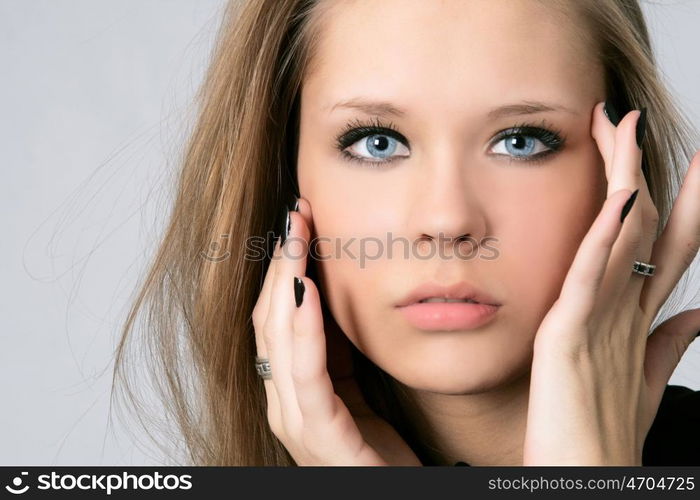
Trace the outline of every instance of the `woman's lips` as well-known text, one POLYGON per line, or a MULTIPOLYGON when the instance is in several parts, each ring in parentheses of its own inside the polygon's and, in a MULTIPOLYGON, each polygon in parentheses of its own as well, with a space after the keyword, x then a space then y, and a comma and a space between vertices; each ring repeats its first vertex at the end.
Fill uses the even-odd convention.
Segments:
POLYGON ((500 306, 487 304, 460 302, 429 302, 425 303, 417 302, 409 305, 397 307, 408 321, 417 328, 422 330, 437 331, 467 330, 477 328, 484 325, 494 317, 500 306))

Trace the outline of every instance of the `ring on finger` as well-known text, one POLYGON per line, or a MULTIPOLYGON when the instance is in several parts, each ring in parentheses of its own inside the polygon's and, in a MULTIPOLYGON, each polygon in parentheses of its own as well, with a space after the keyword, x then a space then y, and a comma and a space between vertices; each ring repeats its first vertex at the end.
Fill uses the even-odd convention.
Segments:
POLYGON ((633 272, 637 273, 644 276, 653 276, 655 272, 656 266, 652 264, 642 262, 635 260, 633 266, 633 272))
POLYGON ((268 380, 272 378, 271 372, 271 368, 270 364, 269 359, 257 356, 255 356, 255 367, 258 374, 263 380, 268 380))

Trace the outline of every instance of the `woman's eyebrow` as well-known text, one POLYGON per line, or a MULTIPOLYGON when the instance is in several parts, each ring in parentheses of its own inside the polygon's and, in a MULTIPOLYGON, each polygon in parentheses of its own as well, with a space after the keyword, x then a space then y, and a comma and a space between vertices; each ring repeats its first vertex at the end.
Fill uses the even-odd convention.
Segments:
MULTIPOLYGON (((494 108, 487 113, 488 119, 496 119, 506 116, 523 115, 554 111, 563 111, 576 115, 580 114, 576 111, 557 103, 548 103, 540 101, 531 101, 527 100, 516 103, 508 104, 494 108)), ((355 109, 371 115, 405 117, 406 111, 386 101, 376 101, 363 98, 353 98, 339 102, 329 108, 329 114, 338 108, 355 109)))
POLYGON ((363 98, 353 98, 347 100, 341 101, 329 108, 329 113, 331 113, 338 108, 355 109, 373 115, 403 117, 406 113, 405 111, 388 102, 382 101, 374 101, 363 98))
POLYGON ((506 116, 532 114, 541 112, 562 111, 576 115, 580 114, 577 111, 559 104, 553 103, 547 103, 539 101, 522 101, 522 102, 504 105, 493 109, 486 114, 491 119, 495 119, 506 116))

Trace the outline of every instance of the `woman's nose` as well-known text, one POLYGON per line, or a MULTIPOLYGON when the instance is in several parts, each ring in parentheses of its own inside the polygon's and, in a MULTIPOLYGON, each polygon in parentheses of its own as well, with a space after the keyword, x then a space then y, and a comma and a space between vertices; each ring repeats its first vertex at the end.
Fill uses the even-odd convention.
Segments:
POLYGON ((420 239, 449 240, 447 243, 459 242, 467 237, 479 242, 484 236, 486 224, 481 198, 488 193, 478 192, 477 180, 467 178, 468 172, 463 165, 439 165, 429 169, 429 175, 416 184, 415 197, 411 204, 411 231, 415 237, 420 239))

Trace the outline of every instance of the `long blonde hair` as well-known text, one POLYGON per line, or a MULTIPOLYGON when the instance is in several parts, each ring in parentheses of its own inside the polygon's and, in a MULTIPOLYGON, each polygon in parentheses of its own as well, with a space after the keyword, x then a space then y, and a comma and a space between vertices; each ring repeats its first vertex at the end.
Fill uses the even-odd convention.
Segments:
MULTIPOLYGON (((332 0, 231 0, 225 9, 209 69, 196 97, 197 118, 182 157, 175 199, 168 224, 150 268, 139 288, 123 327, 115 356, 112 398, 123 396, 154 443, 168 456, 180 447, 185 457, 179 463, 198 465, 295 465, 294 460, 268 428, 264 387, 252 364, 256 350, 251 316, 269 260, 246 258, 246 242, 253 237, 265 238, 271 250, 270 230, 279 230, 283 207, 299 194, 296 182, 296 159, 299 124, 299 91, 315 52, 323 10, 332 0), (139 390, 149 383, 157 390, 162 408, 155 410, 139 390), (212 244, 227 239, 225 259, 211 259, 206 256, 212 244), (145 376, 128 369, 146 368, 145 376)), ((636 0, 591 0, 572 2, 557 2, 563 9, 575 9, 582 20, 579 29, 605 67, 608 96, 624 111, 645 106, 649 109, 644 149, 643 169, 663 227, 684 171, 695 150, 696 137, 687 117, 677 108, 657 73, 644 17, 636 0)), ((371 407, 397 429, 426 464, 438 459, 437 450, 424 448, 417 437, 416 422, 405 419, 398 383, 356 351, 358 381, 371 407)))

